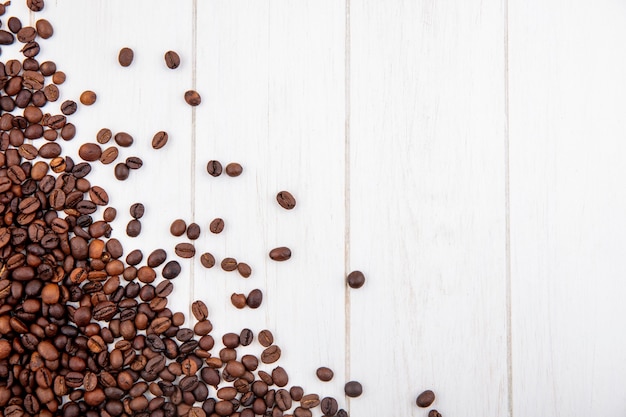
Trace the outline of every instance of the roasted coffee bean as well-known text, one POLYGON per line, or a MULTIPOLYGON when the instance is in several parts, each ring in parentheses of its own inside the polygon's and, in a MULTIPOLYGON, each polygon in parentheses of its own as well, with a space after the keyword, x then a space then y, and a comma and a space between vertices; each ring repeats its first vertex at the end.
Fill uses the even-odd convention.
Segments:
POLYGON ((52 80, 54 84, 59 85, 64 83, 66 79, 66 74, 62 71, 58 71, 54 73, 52 77, 52 80))
POLYGON ((129 211, 130 211, 130 215, 135 219, 139 219, 143 216, 145 212, 145 208, 143 204, 141 203, 136 203, 132 204, 129 211))
POLYGON ((268 347, 272 345, 274 341, 274 338, 272 332, 266 329, 261 331, 260 331, 257 337, 260 344, 264 347, 268 347))
POLYGON ((200 226, 196 223, 192 223, 188 225, 186 233, 189 240, 195 240, 199 238, 201 231, 200 226))
POLYGON ((255 289, 250 292, 246 298, 246 302, 247 306, 253 309, 255 309, 259 307, 262 303, 263 295, 262 291, 259 289, 255 289))
POLYGON ((194 326, 194 331, 197 335, 202 336, 208 335, 212 330, 213 328, 212 323, 208 320, 198 321, 194 326))
POLYGON ((231 177, 237 177, 241 174, 243 170, 242 166, 238 163, 233 163, 228 164, 225 169, 226 174, 231 177))
POLYGON ((141 232, 141 223, 138 219, 134 219, 130 221, 129 221, 126 227, 126 234, 130 237, 137 237, 141 232))
POLYGON ((127 179, 129 175, 129 169, 127 165, 123 163, 117 163, 114 169, 114 174, 116 178, 117 179, 122 181, 127 179))
POLYGON ((292 386, 289 391, 290 393, 291 398, 295 401, 299 401, 303 398, 304 394, 304 391, 302 387, 298 386, 292 386))
POLYGON ((185 243, 187 242, 183 243, 180 243, 175 246, 175 252, 179 257, 184 258, 192 258, 195 254, 195 247, 190 243, 185 243))
POLYGON ((173 279, 175 278, 180 274, 181 270, 180 264, 176 261, 172 260, 165 264, 165 265, 162 270, 162 274, 163 278, 169 279, 173 279))
POLYGON ((431 390, 426 390, 419 394, 416 400, 416 403, 418 407, 420 407, 424 408, 428 407, 433 403, 435 399, 435 395, 433 391, 431 390))
POLYGON ((170 233, 174 236, 182 236, 185 232, 187 228, 185 221, 181 219, 176 219, 178 220, 173 221, 170 227, 170 233))
POLYGON ((224 223, 223 219, 219 218, 215 218, 215 219, 211 221, 209 228, 212 233, 217 234, 221 233, 223 231, 224 227, 224 223))
POLYGON ((160 149, 164 147, 167 143, 169 137, 167 132, 163 131, 159 131, 153 136, 152 143, 152 148, 155 149, 160 149))
POLYGON ((54 33, 53 28, 49 21, 48 21, 44 19, 39 19, 41 20, 37 20, 36 25, 35 23, 36 30, 38 34, 41 38, 46 39, 50 38, 53 34, 54 33))
POLYGON ((191 90, 189 90, 185 92, 184 97, 185 101, 191 106, 198 106, 201 102, 201 97, 197 91, 191 90))
POLYGON ((364 285, 365 281, 365 279, 364 274, 360 271, 356 270, 358 271, 352 271, 347 277, 347 282, 350 287, 356 289, 360 288, 364 285))
POLYGON ((246 296, 243 294, 233 293, 231 296, 231 302, 236 308, 241 309, 245 307, 246 305, 246 296))
POLYGON ((125 163, 128 168, 131 169, 135 170, 141 168, 143 165, 143 161, 138 157, 131 156, 126 159, 125 163))
POLYGON ((114 145, 103 150, 101 155, 100 158, 100 162, 103 164, 107 165, 113 163, 117 158, 119 154, 118 150, 114 145))
POLYGON ((106 128, 101 128, 103 129, 100 129, 96 136, 96 138, 97 142, 101 144, 105 144, 109 142, 112 137, 112 132, 110 129, 106 128))
POLYGON ((215 265, 215 261, 216 263, 214 256, 210 253, 206 252, 201 255, 200 260, 202 265, 206 268, 211 268, 215 265))
POLYGON ((164 56, 165 62, 168 68, 172 69, 176 69, 180 64, 180 58, 178 54, 176 52, 172 51, 167 51, 164 56))
POLYGON ((345 394, 349 397, 359 397, 362 393, 362 385, 357 381, 350 381, 345 384, 344 389, 345 394))
POLYGON ((271 345, 271 346, 263 350, 262 354, 261 355, 261 361, 266 364, 270 364, 275 362, 280 358, 281 354, 281 350, 278 346, 274 345, 271 345))
POLYGON ((159 266, 164 263, 167 258, 167 254, 165 250, 161 249, 157 249, 150 253, 147 260, 147 265, 152 268, 155 268, 159 266))
POLYGON ((429 410, 428 417, 442 417, 442 415, 435 409, 429 410))
POLYGON ((13 44, 15 39, 13 34, 7 31, 1 30, 0 31, 0 45, 8 45, 13 44))
POLYGON ((207 171, 211 176, 216 177, 221 175, 222 171, 222 166, 220 162, 216 160, 210 160, 207 164, 207 171))
POLYGON ((90 90, 87 90, 80 94, 80 102, 84 105, 89 106, 95 103, 97 98, 96 93, 90 90))
POLYGON ((223 270, 228 272, 233 271, 237 268, 237 263, 236 259, 228 257, 223 259, 221 263, 221 267, 223 270))
POLYGON ((293 209, 296 205, 296 201, 292 194, 287 191, 281 191, 277 194, 276 199, 279 205, 283 208, 289 210, 293 209))
POLYGON ((326 367, 321 367, 316 370, 316 374, 318 378, 319 379, 326 382, 332 380, 334 373, 330 368, 326 367))
POLYGON ((14 17, 10 17, 8 20, 7 25, 10 31, 14 33, 17 33, 22 27, 22 23, 19 18, 14 17))
POLYGON ((247 346, 251 344, 253 340, 254 336, 252 330, 246 328, 241 330, 239 337, 239 343, 243 346, 247 346))
POLYGON ((119 64, 123 67, 127 67, 130 66, 133 61, 134 57, 134 53, 132 49, 127 47, 123 47, 119 52, 118 56, 118 60, 119 64))
POLYGON ((241 262, 237 264, 237 269, 239 273, 242 277, 247 278, 251 276, 252 271, 250 267, 247 263, 241 262))
POLYGON ((70 115, 76 112, 77 108, 77 103, 71 100, 65 100, 61 105, 61 112, 66 115, 70 115))
POLYGON ((320 403, 319 396, 316 394, 306 394, 308 395, 304 395, 300 401, 302 409, 303 408, 308 409, 313 408, 319 405, 320 403))
POLYGON ((28 8, 33 11, 36 12, 43 10, 44 6, 44 0, 27 0, 26 3, 28 8))
POLYGON ((87 143, 80 146, 78 153, 81 158, 86 161, 91 162, 98 160, 102 156, 102 151, 99 145, 92 143, 87 143))
POLYGON ((283 367, 278 366, 272 370, 271 376, 272 376, 273 383, 279 387, 283 387, 287 385, 289 379, 287 374, 283 367))
POLYGON ((116 134, 115 133, 114 139, 117 144, 122 147, 128 147, 132 145, 134 141, 133 137, 129 134, 125 132, 120 132, 116 134))
POLYGON ((325 416, 335 416, 338 410, 338 404, 336 400, 334 398, 330 397, 326 397, 321 400, 320 405, 320 409, 325 416))
POLYGON ((289 248, 285 247, 279 247, 272 249, 269 254, 269 256, 272 260, 277 261, 285 261, 291 258, 291 251, 289 248))
POLYGON ((205 303, 199 300, 192 302, 192 312, 195 318, 199 321, 206 320, 208 317, 208 309, 205 303))

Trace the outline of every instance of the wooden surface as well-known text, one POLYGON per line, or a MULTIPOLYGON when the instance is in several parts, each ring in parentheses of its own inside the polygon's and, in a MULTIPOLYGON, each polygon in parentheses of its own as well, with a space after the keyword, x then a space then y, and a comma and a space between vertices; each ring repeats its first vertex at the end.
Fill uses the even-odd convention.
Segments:
POLYGON ((39 61, 51 59, 69 76, 52 108, 90 88, 98 93, 97 103, 76 112, 77 139, 62 145, 71 153, 103 127, 131 133, 137 141, 120 156, 141 156, 145 165, 124 183, 113 179, 113 166, 96 165, 90 181, 106 187, 118 212, 114 234, 128 249, 140 248, 146 253, 161 246, 173 257, 173 246, 184 239, 169 236, 169 224, 177 217, 200 224, 204 231, 195 248, 249 263, 254 271, 248 280, 216 268, 204 270, 197 259, 185 261, 170 307, 188 313, 193 298, 207 302, 216 334, 248 328, 272 330, 284 353, 280 364, 289 372, 290 382, 335 398, 354 416, 427 416, 427 411, 415 407, 415 396, 428 387, 438 394, 434 406, 445 416, 613 416, 626 414, 626 334, 623 330, 626 227, 625 155, 626 73, 626 5, 620 0, 530 1, 335 0, 189 1, 51 0, 36 18, 17 0, 7 12, 29 21, 45 16, 55 25, 55 37, 43 43, 39 61), (231 292, 248 292, 255 287, 265 291, 264 305, 257 310, 235 310, 229 302, 231 292), (129 205, 138 201, 147 205, 141 236, 133 239, 125 236, 129 205), (242 164, 245 172, 238 178, 208 176, 205 165, 211 159, 242 164), (351 290, 343 284, 346 272, 360 268, 368 279, 363 289, 351 290), (276 205, 275 194, 286 188, 299 200, 295 210, 288 212, 276 205), (352 378, 363 382, 364 396, 349 400, 342 395, 343 384, 352 378), (278 245, 292 247, 293 259, 280 264, 269 260, 267 252, 278 245), (123 45, 135 49, 135 61, 129 69, 117 65, 117 53, 123 45), (153 134, 161 129, 171 133, 168 146, 155 152, 149 145, 153 134), (179 52, 183 62, 177 70, 166 69, 162 55, 169 49, 179 52), (194 109, 184 104, 183 92, 193 87, 202 94, 202 104, 194 109), (324 384, 314 377, 318 366, 334 368, 335 380, 324 384), (225 219, 225 232, 215 236, 206 229, 215 216, 225 219))

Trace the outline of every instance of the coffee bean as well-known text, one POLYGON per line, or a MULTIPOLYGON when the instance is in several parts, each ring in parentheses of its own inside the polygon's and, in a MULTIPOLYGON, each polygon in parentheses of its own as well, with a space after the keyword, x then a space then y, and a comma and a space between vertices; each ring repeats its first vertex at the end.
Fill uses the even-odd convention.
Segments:
POLYGON ((272 260, 277 261, 285 261, 291 258, 291 251, 289 248, 285 247, 278 247, 273 249, 269 252, 269 256, 272 260))
POLYGON ((189 240, 195 240, 199 238, 201 231, 200 226, 196 223, 192 223, 188 225, 186 233, 189 240))
POLYGON ((46 39, 50 38, 53 34, 54 33, 53 28, 49 21, 48 21, 44 19, 39 19, 41 20, 37 20, 36 25, 35 23, 36 30, 38 34, 41 38, 46 39))
POLYGON ((79 156, 84 160, 90 162, 96 161, 100 158, 102 154, 102 150, 99 145, 92 143, 86 143, 81 145, 78 152, 79 156))
POLYGON ((306 394, 308 395, 304 395, 300 401, 302 409, 303 408, 308 409, 313 408, 319 405, 320 403, 319 396, 316 394, 306 394))
POLYGON ((215 218, 215 219, 211 221, 209 228, 212 233, 217 234, 221 233, 223 231, 224 227, 224 223, 223 219, 219 218, 215 218))
POLYGON ((152 143, 152 148, 155 149, 160 149, 164 147, 167 143, 169 137, 167 132, 163 131, 159 131, 153 136, 152 143))
POLYGON ((424 408, 428 407, 433 403, 435 399, 435 395, 433 391, 431 390, 427 390, 419 394, 416 400, 416 403, 418 407, 420 407, 424 408))
POLYGON ((119 64, 123 67, 127 67, 131 65, 133 61, 134 57, 134 52, 131 48, 125 47, 119 50, 118 59, 119 64))
POLYGON ((250 276, 252 272, 251 268, 248 264, 241 262, 237 264, 237 269, 239 273, 242 277, 246 278, 250 277, 250 276))
POLYGON ((231 302, 236 308, 241 309, 245 307, 246 305, 246 296, 243 294, 233 293, 231 296, 231 302))
POLYGON ((287 191, 281 191, 277 194, 276 199, 279 205, 283 208, 289 210, 293 209, 296 205, 296 201, 292 194, 287 191))
POLYGON ((216 160, 212 160, 207 163, 207 171, 211 176, 216 177, 222 174, 222 166, 220 162, 216 160))
POLYGON ((133 169, 134 170, 141 168, 143 165, 143 161, 138 157, 131 156, 126 159, 125 164, 129 169, 133 169))
POLYGON ((326 382, 332 380, 334 373, 330 368, 326 367, 321 367, 316 370, 316 374, 318 378, 319 379, 326 382))
MULTIPOLYGON (((206 268, 211 268, 215 265, 215 261, 216 263, 214 256, 210 253, 206 252, 201 255, 200 260, 202 265, 206 268)), ((244 306, 245 304, 245 299, 244 301, 244 306)))
POLYGON ((338 410, 338 404, 336 400, 334 398, 330 397, 326 397, 321 400, 320 405, 320 409, 325 416, 335 416, 338 410))
POLYGON ((173 221, 170 227, 170 233, 174 236, 182 236, 185 232, 187 228, 187 226, 184 220, 180 219, 175 219, 177 220, 173 221))
POLYGON ((76 112, 77 108, 77 103, 71 100, 65 100, 61 105, 61 112, 66 115, 70 115, 76 112))
POLYGON ((33 11, 36 12, 43 10, 44 6, 44 0, 27 0, 26 3, 28 8, 33 11))
POLYGON ((164 263, 167 258, 167 254, 165 250, 161 249, 157 249, 150 253, 150 254, 147 259, 147 265, 151 268, 155 268, 159 266, 164 263))
POLYGON ((65 73, 61 71, 58 71, 54 73, 52 77, 52 80, 54 84, 59 85, 64 83, 66 79, 66 75, 65 73))
POLYGON ((87 90, 80 94, 80 102, 84 105, 89 106, 95 103, 97 97, 95 92, 88 90, 87 90))
POLYGON ((271 345, 264 350, 263 351, 261 355, 261 361, 266 364, 270 364, 275 362, 280 358, 281 354, 281 350, 279 347, 275 345, 271 345))
POLYGON ((10 17, 8 20, 8 27, 11 32, 16 33, 22 28, 22 23, 19 18, 14 17, 10 17))
POLYGON ((225 169, 226 174, 231 177, 237 177, 241 174, 243 170, 242 166, 238 163, 233 163, 228 164, 225 169))
POLYGON ((274 338, 272 332, 266 329, 259 332, 259 333, 257 337, 260 344, 264 347, 268 347, 273 344, 274 340, 274 338))
POLYGON ((130 237, 137 237, 141 232, 141 223, 138 219, 134 219, 130 221, 129 221, 126 227, 126 234, 130 237))
POLYGON ((129 169, 127 165, 123 163, 117 163, 114 169, 114 174, 116 178, 117 179, 121 181, 125 180, 128 178, 129 174, 129 169))
POLYGON ((192 303, 192 312, 195 318, 199 321, 206 320, 208 316, 208 309, 205 303, 199 300, 198 300, 192 303))
POLYGON ((429 410, 428 417, 442 417, 442 415, 435 409, 429 410))
POLYGON ((112 132, 110 129, 106 128, 101 128, 103 129, 100 129, 96 136, 96 138, 97 142, 101 144, 105 144, 109 142, 112 137, 112 132))
POLYGON ((233 271, 237 268, 237 263, 236 259, 228 257, 223 259, 221 263, 221 267, 223 270, 228 272, 233 271))
POLYGON ((344 389, 345 394, 349 397, 359 397, 362 393, 362 385, 357 381, 350 381, 345 384, 344 389))
POLYGON ((117 132, 119 133, 115 134, 114 139, 117 144, 122 147, 128 147, 132 145, 134 141, 134 139, 131 135, 126 132, 117 132))
POLYGON ((14 35, 8 31, 0 30, 0 45, 9 45, 14 43, 14 35))
POLYGON ((129 211, 130 211, 130 215, 135 219, 139 219, 143 217, 145 210, 145 206, 141 203, 135 203, 133 204, 132 204, 129 211))
POLYGON ((192 258, 195 254, 195 248, 192 244, 188 243, 184 242, 186 243, 180 243, 175 246, 175 252, 179 257, 184 258, 192 258))
POLYGON ((356 289, 360 288, 364 285, 365 281, 365 279, 364 274, 360 271, 353 271, 348 275, 347 280, 347 282, 350 287, 356 289))
POLYGON ((272 376, 273 383, 279 387, 283 387, 286 386, 289 380, 288 375, 284 369, 284 368, 278 366, 272 370, 271 376, 272 376))
POLYGON ((163 278, 169 279, 173 279, 175 278, 180 274, 181 270, 180 264, 176 261, 170 261, 163 266, 162 274, 163 278))
POLYGON ((168 68, 173 69, 177 69, 180 64, 180 58, 178 54, 176 52, 172 51, 167 51, 164 56, 165 62, 168 68))
POLYGON ((198 106, 201 102, 201 97, 197 91, 191 90, 189 90, 185 92, 184 97, 185 101, 191 106, 198 106))
POLYGON ((103 150, 101 155, 100 160, 101 163, 106 165, 110 164, 116 160, 119 154, 118 150, 114 145, 103 150))

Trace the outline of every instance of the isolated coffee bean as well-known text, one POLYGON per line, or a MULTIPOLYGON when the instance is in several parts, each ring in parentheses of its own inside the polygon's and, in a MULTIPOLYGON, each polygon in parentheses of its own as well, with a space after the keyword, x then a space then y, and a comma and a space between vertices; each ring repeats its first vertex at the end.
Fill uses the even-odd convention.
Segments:
MULTIPOLYGON (((216 263, 214 256, 210 253, 206 252, 201 255, 200 260, 202 265, 206 268, 211 268, 215 265, 215 261, 216 263)), ((245 299, 244 301, 244 306, 245 304, 245 299)))
POLYGON ((197 91, 193 90, 189 90, 185 92, 184 97, 185 101, 191 106, 198 106, 201 102, 201 97, 197 91))
POLYGON ((215 218, 215 219, 211 221, 209 228, 212 233, 217 234, 221 233, 223 231, 224 227, 224 223, 223 219, 219 218, 215 218))
POLYGON ((135 218, 133 219, 138 219, 142 218, 145 212, 145 206, 141 203, 133 203, 129 209, 131 217, 135 218))
POLYGON ((176 69, 180 64, 180 58, 178 54, 176 52, 172 51, 167 51, 164 56, 165 62, 168 68, 172 69, 176 69))
POLYGON ((22 22, 16 17, 10 17, 8 20, 7 25, 10 31, 14 33, 17 33, 22 27, 22 22))
POLYGON ((187 228, 187 226, 184 220, 180 219, 175 219, 172 223, 170 227, 170 233, 174 236, 182 236, 185 232, 187 228))
POLYGON ((348 275, 347 280, 347 282, 350 287, 356 289, 360 288, 364 285, 365 281, 365 279, 364 274, 360 271, 353 271, 348 275))
POLYGON ((296 201, 292 194, 287 191, 281 191, 277 194, 276 199, 279 205, 283 208, 289 210, 293 209, 296 205, 296 201))
POLYGON ((244 294, 238 293, 233 293, 231 296, 231 302, 236 308, 240 309, 244 308, 247 304, 246 303, 246 297, 244 294))
POLYGON ((216 177, 221 175, 222 171, 222 166, 220 162, 216 160, 210 160, 207 164, 207 171, 211 176, 216 177))
POLYGON ((188 225, 186 232, 188 239, 193 240, 195 240, 199 238, 201 231, 200 226, 196 223, 192 223, 188 225))
POLYGON ((184 242, 185 243, 180 243, 175 246, 175 251, 176 255, 182 258, 192 258, 195 254, 195 248, 193 244, 184 242))
POLYGON ((272 345, 274 341, 274 338, 272 332, 266 329, 264 330, 263 330, 258 334, 257 338, 260 344, 264 347, 268 347, 272 345))
POLYGON ((316 374, 318 378, 319 379, 326 382, 332 380, 334 373, 330 368, 326 367, 321 367, 316 370, 316 374))
POLYGON ((128 147, 132 145, 134 141, 134 139, 131 135, 126 132, 119 132, 115 134, 114 139, 117 144, 122 147, 128 147))
POLYGON ((362 393, 362 385, 357 381, 350 381, 345 384, 344 389, 345 394, 349 397, 357 397, 361 395, 362 393))
POLYGON ((250 276, 252 272, 251 268, 247 263, 241 262, 237 264, 237 270, 242 277, 246 278, 250 277, 250 276))
POLYGON ((130 169, 131 169, 135 170, 140 168, 143 166, 143 162, 140 157, 130 156, 132 157, 128 157, 125 161, 125 165, 130 169))
POLYGON ((61 112, 65 115, 70 115, 75 113, 77 109, 77 103, 71 100, 65 100, 61 105, 61 112))
POLYGON ((153 136, 152 143, 152 148, 155 149, 160 149, 164 147, 167 143, 169 138, 168 133, 164 131, 159 131, 153 136))
POLYGON ((80 94, 80 102, 84 105, 89 106, 95 103, 97 98, 96 93, 90 90, 87 90, 80 94))
POLYGON ((288 375, 285 370, 285 369, 279 366, 272 370, 271 376, 273 381, 275 385, 279 387, 283 387, 287 385, 289 380, 288 375))
POLYGON ((35 27, 38 34, 41 38, 46 39, 50 38, 53 34, 54 32, 53 27, 50 22, 45 19, 41 19, 36 21, 35 27))
POLYGON ((289 248, 285 247, 278 247, 273 249, 269 252, 269 256, 272 260, 279 261, 285 261, 291 258, 291 251, 289 248))
POLYGON ((138 219, 134 219, 130 221, 129 221, 126 227, 126 234, 130 237, 137 237, 141 232, 141 223, 138 219))
POLYGON ((231 177, 235 177, 240 176, 243 171, 243 167, 238 163, 234 163, 234 162, 228 164, 225 169, 226 174, 231 177))
POLYGON ((416 403, 418 407, 422 407, 423 408, 428 407, 433 403, 435 399, 435 395, 433 391, 431 390, 427 390, 419 394, 416 400, 416 403))
POLYGON ((122 67, 126 67, 130 66, 133 61, 134 57, 134 52, 131 48, 125 47, 119 51, 118 57, 118 61, 119 63, 122 67))
POLYGON ((101 144, 105 144, 109 142, 112 137, 112 131, 107 128, 103 128, 98 131, 96 138, 97 142, 101 144))
POLYGON ((228 272, 233 271, 237 268, 237 263, 236 259, 229 257, 223 259, 221 263, 221 267, 223 270, 228 272))
POLYGON ((127 165, 123 163, 118 163, 117 165, 116 163, 114 170, 114 174, 116 178, 117 179, 121 181, 126 180, 129 176, 129 169, 127 165))

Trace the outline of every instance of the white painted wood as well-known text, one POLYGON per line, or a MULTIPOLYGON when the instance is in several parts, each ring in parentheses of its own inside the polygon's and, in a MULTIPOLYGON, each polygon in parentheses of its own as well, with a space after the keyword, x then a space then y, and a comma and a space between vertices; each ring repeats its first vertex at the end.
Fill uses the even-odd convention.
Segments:
POLYGON ((626 87, 626 52, 622 41, 626 35, 626 6, 620 1, 566 2, 510 1, 510 71, 511 217, 514 416, 547 415, 561 416, 622 415, 626 412, 626 399, 621 388, 626 382, 626 337, 621 324, 626 311, 623 279, 626 269, 624 261, 626 196, 623 185, 625 171, 623 162, 626 151, 624 122, 626 87))
POLYGON ((416 408, 415 399, 420 391, 431 388, 439 395, 433 406, 444 415, 501 416, 507 415, 507 361, 505 285, 504 48, 503 38, 504 18, 500 3, 471 1, 443 2, 378 1, 351 0, 351 74, 350 194, 350 269, 364 271, 368 280, 363 288, 350 291, 350 377, 364 382, 364 396, 350 401, 351 415, 384 415, 425 416, 427 411, 416 408))

